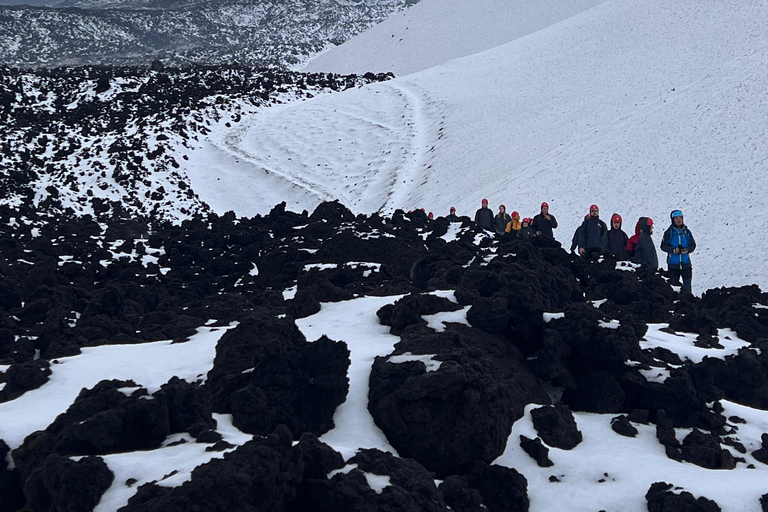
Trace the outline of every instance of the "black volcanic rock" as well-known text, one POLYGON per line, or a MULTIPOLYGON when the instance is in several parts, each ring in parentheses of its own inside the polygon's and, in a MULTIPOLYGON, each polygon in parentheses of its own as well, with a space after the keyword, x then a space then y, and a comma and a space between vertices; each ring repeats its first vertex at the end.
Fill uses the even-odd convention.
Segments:
POLYGON ((572 413, 566 405, 558 404, 542 407, 531 410, 532 422, 540 437, 547 445, 567 450, 574 449, 582 440, 582 433, 579 431, 572 413))
POLYGON ((696 498, 690 493, 685 491, 678 493, 673 490, 674 485, 663 482, 655 482, 649 489, 645 495, 649 512, 720 512, 720 508, 716 502, 707 499, 703 497, 696 498))
POLYGON ((527 512, 529 508, 529 503, 527 491, 527 479, 514 469, 496 465, 490 465, 477 461, 467 475, 467 480, 471 488, 477 489, 483 501, 483 505, 491 512, 527 512))
POLYGON ((27 507, 37 512, 52 512, 64 510, 74 512, 91 512, 99 502, 103 494, 112 484, 114 476, 102 459, 97 457, 86 457, 74 462, 68 457, 54 454, 47 458, 44 464, 33 472, 26 481, 24 485, 24 493, 27 499, 27 507))
POLYGON ((412 459, 395 457, 391 454, 374 449, 359 450, 347 463, 357 464, 358 470, 371 474, 389 477, 389 484, 377 495, 378 509, 394 512, 401 510, 418 510, 426 512, 439 512, 445 510, 445 504, 432 476, 425 468, 412 459))
POLYGON ((612 430, 620 435, 627 437, 636 437, 639 433, 636 427, 631 424, 629 418, 623 414, 611 420, 611 426, 612 430))
POLYGON ((382 307, 377 313, 377 315, 383 325, 388 325, 392 327, 391 333, 399 333, 407 326, 425 322, 421 318, 422 315, 430 315, 445 311, 449 312, 458 310, 463 307, 453 302, 448 299, 430 294, 411 294, 398 300, 393 304, 382 307))
POLYGON ((9 468, 7 464, 6 459, 10 449, 4 441, 0 439, 0 494, 3 498, 0 502, 0 512, 15 512, 23 507, 25 498, 24 497, 18 470, 9 468))
POLYGON ((479 493, 476 489, 470 489, 466 477, 453 475, 444 479, 442 483, 439 485, 439 489, 443 496, 445 503, 452 510, 456 512, 483 512, 482 499, 479 493))
POLYGON ((736 467, 736 462, 730 451, 721 447, 720 438, 710 434, 706 434, 695 428, 691 433, 686 436, 682 444, 682 459, 708 469, 732 469, 736 467))
POLYGON ((554 463, 548 458, 549 450, 542 442, 540 438, 532 439, 522 435, 520 437, 520 446, 529 456, 535 460, 540 467, 551 467, 554 463))
POLYGON ((47 382, 51 374, 49 361, 43 360, 29 362, 11 365, 9 369, 5 372, 4 378, 6 385, 0 392, 0 402, 12 400, 25 392, 39 387, 47 382))
POLYGON ((301 450, 292 446, 291 433, 283 426, 267 437, 257 437, 227 454, 221 459, 215 459, 196 468, 192 473, 191 479, 178 487, 171 488, 148 484, 141 486, 121 512, 185 512, 191 510, 250 510, 266 512, 284 510, 286 502, 293 500, 302 478, 303 465, 301 450))
POLYGON ((233 424, 246 432, 265 435, 282 423, 287 426, 297 440, 305 431, 320 435, 333 427, 333 415, 337 406, 344 401, 348 388, 347 370, 350 364, 349 353, 345 343, 333 341, 325 337, 309 344, 292 320, 267 309, 258 309, 244 318, 238 327, 227 332, 219 342, 213 369, 209 372, 206 387, 212 398, 214 411, 233 414, 233 424))
MULTIPOLYGON (((25 479, 51 455, 62 455, 67 456, 104 454, 158 448, 170 433, 188 432, 196 437, 208 432, 216 426, 201 389, 195 385, 174 378, 153 395, 129 381, 102 381, 91 389, 82 391, 73 404, 46 429, 30 434, 21 446, 13 452, 14 460, 25 479)), ((214 432, 217 440, 221 437, 214 432)))
POLYGON ((466 471, 477 460, 490 462, 503 452, 513 422, 522 417, 524 405, 532 402, 549 403, 549 397, 525 366, 519 352, 500 338, 461 326, 455 326, 439 334, 405 336, 397 346, 395 354, 434 354, 441 366, 435 371, 426 371, 424 363, 417 361, 394 364, 387 357, 380 357, 375 360, 370 380, 369 409, 377 424, 402 456, 411 457, 440 476, 466 471))
POLYGON ((764 464, 768 464, 768 434, 764 433, 761 436, 761 448, 753 452, 752 453, 753 457, 764 464))

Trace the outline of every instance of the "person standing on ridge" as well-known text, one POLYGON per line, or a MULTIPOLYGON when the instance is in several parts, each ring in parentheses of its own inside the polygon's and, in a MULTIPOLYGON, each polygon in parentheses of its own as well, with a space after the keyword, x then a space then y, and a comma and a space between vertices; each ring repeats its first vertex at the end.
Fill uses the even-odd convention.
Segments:
POLYGON ((475 222, 482 227, 489 230, 493 229, 494 216, 492 212, 488 207, 488 199, 483 199, 481 208, 476 211, 475 218, 475 222))
MULTIPOLYGON (((571 254, 575 252, 577 248, 579 243, 579 239, 582 231, 582 225, 579 226, 575 231, 573 236, 571 245, 570 250, 571 254)), ((590 217, 589 213, 584 217, 584 221, 588 220, 590 217)))
POLYGON ((447 220, 450 222, 458 222, 459 220, 458 216, 456 214, 456 208, 452 206, 451 208, 450 206, 450 212, 448 216, 447 215, 447 220))
POLYGON ((654 271, 658 269, 658 259, 655 247, 651 238, 653 231, 653 222, 651 218, 641 217, 639 221, 640 227, 640 235, 635 250, 635 259, 637 263, 650 267, 654 271))
POLYGON ((521 223, 521 228, 516 233, 517 238, 524 240, 529 240, 535 236, 534 230, 530 227, 531 219, 529 218, 524 218, 521 223))
POLYGON ((622 228, 622 218, 618 213, 614 213, 611 218, 611 229, 604 235, 602 243, 602 249, 605 254, 609 254, 618 260, 624 260, 628 259, 628 253, 626 248, 628 243, 628 237, 622 228))
POLYGON ((590 206, 590 216, 582 224, 582 228, 579 237, 579 254, 583 256, 588 255, 601 254, 603 237, 607 231, 607 227, 603 221, 599 218, 599 210, 598 206, 594 204, 590 206))
POLYGON ((505 205, 499 205, 499 210, 498 214, 494 218, 494 229, 497 235, 501 236, 505 234, 507 224, 511 222, 511 218, 509 214, 506 213, 505 205))
POLYGON ((635 234, 629 238, 626 245, 626 249, 628 257, 630 258, 634 257, 635 253, 635 249, 639 238, 641 234, 641 221, 644 217, 641 217, 636 224, 635 229, 635 234))
POLYGON ((516 210, 511 215, 511 221, 507 225, 505 231, 511 235, 511 236, 515 237, 522 226, 522 222, 521 222, 519 214, 516 210))
POLYGON ((536 215, 533 219, 531 226, 536 236, 545 239, 554 240, 553 229, 557 228, 557 222, 554 215, 549 214, 549 206, 547 202, 543 202, 541 205, 541 209, 540 214, 536 215))
POLYGON ((691 294, 692 270, 690 255, 696 248, 696 243, 692 234, 684 223, 683 211, 675 209, 670 213, 671 225, 665 232, 662 238, 661 245, 661 250, 667 253, 667 257, 668 271, 673 281, 679 283, 682 277, 682 289, 691 294))

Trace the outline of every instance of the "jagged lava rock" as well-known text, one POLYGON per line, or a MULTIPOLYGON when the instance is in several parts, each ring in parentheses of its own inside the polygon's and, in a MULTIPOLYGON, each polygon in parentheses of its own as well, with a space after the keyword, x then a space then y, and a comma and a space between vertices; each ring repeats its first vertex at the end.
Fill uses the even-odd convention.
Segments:
POLYGON ((405 335, 393 355, 406 353, 433 355, 440 363, 439 369, 430 372, 421 361, 391 363, 388 356, 375 359, 370 379, 369 409, 376 423, 402 456, 414 458, 428 469, 442 476, 468 470, 476 460, 490 462, 502 453, 513 423, 523 415, 524 406, 529 403, 548 403, 550 399, 537 380, 524 365, 522 355, 504 339, 462 326, 452 326, 442 333, 423 335, 405 335))

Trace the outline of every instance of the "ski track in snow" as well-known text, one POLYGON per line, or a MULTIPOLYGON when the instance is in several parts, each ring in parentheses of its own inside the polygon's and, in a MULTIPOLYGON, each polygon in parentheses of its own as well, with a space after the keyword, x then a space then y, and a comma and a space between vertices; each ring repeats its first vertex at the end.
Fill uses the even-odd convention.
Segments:
MULTIPOLYGON (((380 83, 367 86, 365 91, 349 91, 350 96, 358 93, 359 102, 349 102, 343 97, 323 97, 298 103, 270 107, 244 118, 237 128, 213 133, 207 140, 217 149, 233 157, 245 173, 269 175, 284 182, 287 189, 300 189, 304 196, 298 200, 298 209, 313 209, 319 202, 339 199, 355 211, 390 212, 399 207, 407 207, 409 194, 427 184, 430 159, 428 155, 430 142, 435 138, 429 115, 423 110, 432 104, 426 92, 411 84, 380 83)), ((231 187, 237 190, 238 173, 231 176, 231 187)), ((192 181, 204 179, 191 172, 192 181)), ((202 187, 204 200, 211 200, 206 195, 206 187, 202 187)))

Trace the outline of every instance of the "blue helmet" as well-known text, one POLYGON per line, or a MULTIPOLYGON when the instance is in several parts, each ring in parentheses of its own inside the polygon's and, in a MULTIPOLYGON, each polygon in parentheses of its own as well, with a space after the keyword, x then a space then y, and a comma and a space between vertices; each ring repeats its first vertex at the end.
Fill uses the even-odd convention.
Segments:
POLYGON ((676 217, 684 217, 682 211, 678 209, 674 210, 673 210, 670 215, 670 219, 674 219, 676 217))

